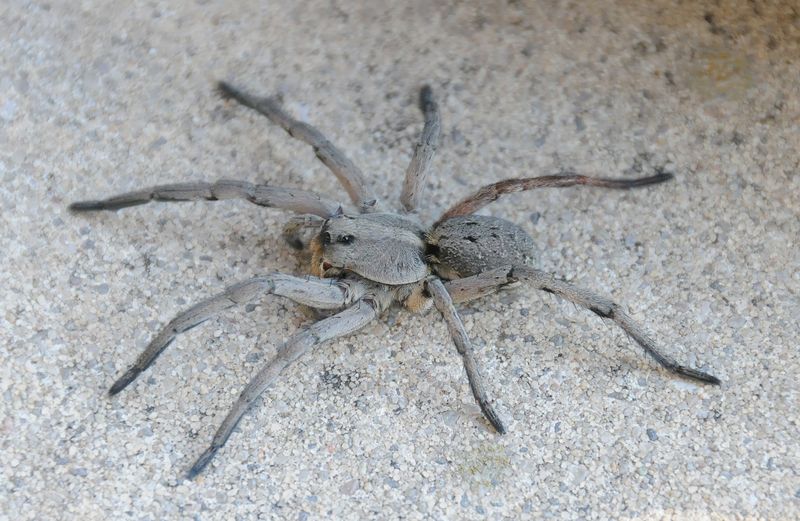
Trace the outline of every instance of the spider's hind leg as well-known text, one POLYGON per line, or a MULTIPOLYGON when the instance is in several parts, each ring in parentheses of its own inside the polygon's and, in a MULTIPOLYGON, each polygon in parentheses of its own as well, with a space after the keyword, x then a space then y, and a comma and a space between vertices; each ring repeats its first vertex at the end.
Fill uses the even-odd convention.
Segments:
POLYGON ((576 287, 545 272, 528 266, 510 266, 505 268, 499 268, 470 277, 447 282, 446 287, 456 302, 465 302, 488 294, 511 283, 522 282, 530 285, 537 289, 553 294, 591 311, 602 318, 610 319, 623 329, 631 337, 654 359, 666 369, 676 374, 696 380, 716 385, 721 383, 717 377, 681 364, 658 348, 653 340, 647 335, 642 327, 627 314, 621 306, 608 299, 590 291, 576 287))
POLYGON ((644 329, 629 316, 621 306, 610 300, 585 289, 578 288, 564 281, 558 280, 552 275, 537 269, 525 266, 518 267, 514 266, 509 275, 511 279, 525 282, 532 285, 536 288, 556 295, 591 311, 602 318, 610 319, 618 325, 640 345, 652 358, 669 371, 689 378, 716 385, 721 383, 717 377, 701 371, 682 365, 668 355, 660 351, 653 340, 645 333, 644 329))
POLYGON ((506 194, 551 187, 591 186, 604 188, 625 190, 642 187, 665 182, 673 178, 672 174, 658 171, 655 175, 640 178, 626 179, 601 178, 574 174, 541 176, 537 177, 508 179, 487 185, 472 194, 451 207, 437 221, 440 223, 454 217, 468 215, 477 211, 506 194))
POLYGON ((473 395, 484 416, 499 434, 504 434, 506 430, 487 395, 482 378, 477 366, 472 345, 445 286, 439 278, 433 276, 426 279, 426 288, 433 300, 434 304, 445 320, 454 343, 461 357, 473 395))

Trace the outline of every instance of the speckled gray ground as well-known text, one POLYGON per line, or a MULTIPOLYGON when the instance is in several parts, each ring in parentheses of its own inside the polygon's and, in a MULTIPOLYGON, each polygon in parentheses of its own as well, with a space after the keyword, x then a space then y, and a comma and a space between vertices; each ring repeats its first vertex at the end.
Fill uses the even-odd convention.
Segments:
POLYGON ((800 289, 800 16, 793 2, 683 2, 474 2, 425 8, 381 0, 364 7, 337 1, 281 2, 172 2, 10 2, 0 7, 0 130, 2 426, 0 519, 267 519, 460 518, 787 519, 800 517, 799 385, 800 289), (318 125, 368 173, 382 197, 395 202, 421 118, 414 103, 419 85, 432 83, 444 114, 443 139, 423 216, 427 218, 481 184, 507 177, 563 171, 630 177, 662 167, 677 174, 671 185, 627 193, 572 188, 516 195, 486 210, 522 224, 545 249, 544 268, 624 302, 672 354, 722 377, 724 385, 711 389, 673 378, 647 359, 617 328, 544 294, 519 289, 463 308, 464 319, 510 431, 504 438, 491 433, 473 402, 457 355, 437 314, 416 317, 399 310, 355 336, 333 343, 304 358, 261 400, 205 474, 194 483, 180 477, 206 444, 242 386, 282 340, 310 318, 285 300, 266 299, 254 309, 231 312, 181 337, 131 389, 111 400, 105 390, 165 320, 189 304, 241 279, 269 270, 301 271, 279 236, 284 214, 239 203, 152 205, 113 214, 74 216, 66 211, 67 202, 168 181, 230 177, 343 193, 309 150, 252 113, 223 102, 211 91, 217 78, 228 78, 255 90, 280 93, 291 112, 318 125))

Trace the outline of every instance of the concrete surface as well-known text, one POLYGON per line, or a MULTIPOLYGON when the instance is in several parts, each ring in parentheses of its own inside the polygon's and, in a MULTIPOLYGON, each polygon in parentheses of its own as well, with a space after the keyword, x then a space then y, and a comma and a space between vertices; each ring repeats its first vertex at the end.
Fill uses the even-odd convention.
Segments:
POLYGON ((426 7, 429 2, 180 2, 11 2, 0 6, 0 135, 2 422, 2 519, 585 519, 788 519, 800 517, 800 450, 798 420, 800 249, 800 16, 795 2, 643 2, 457 2, 426 7), (311 319, 298 307, 276 298, 227 314, 181 337, 134 386, 113 400, 105 391, 165 321, 186 306, 234 282, 268 270, 303 271, 279 237, 285 214, 234 202, 147 206, 111 214, 80 216, 66 212, 68 202, 168 181, 229 177, 308 188, 343 198, 344 193, 310 151, 258 116, 217 99, 211 85, 220 77, 264 93, 280 93, 289 111, 318 125, 362 167, 384 199, 395 202, 421 121, 415 102, 418 86, 430 81, 442 107, 444 136, 423 215, 427 219, 479 185, 506 177, 573 171, 628 177, 663 168, 677 175, 672 184, 628 193, 575 188, 514 195, 485 210, 522 224, 545 249, 543 268, 623 301, 670 353, 725 380, 717 389, 670 377, 615 327, 546 295, 520 288, 462 309, 490 388, 510 429, 503 438, 490 431, 472 400, 459 360, 439 317, 395 311, 354 337, 333 343, 302 359, 255 407, 202 478, 189 483, 180 476, 204 448, 243 384, 291 333, 311 319))

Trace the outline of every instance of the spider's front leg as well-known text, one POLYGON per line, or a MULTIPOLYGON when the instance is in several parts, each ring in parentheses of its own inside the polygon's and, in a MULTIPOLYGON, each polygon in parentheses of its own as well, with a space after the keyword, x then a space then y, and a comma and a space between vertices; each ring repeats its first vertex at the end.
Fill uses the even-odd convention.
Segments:
POLYGON ((275 357, 261 369, 245 388, 218 429, 209 448, 202 454, 188 472, 187 477, 192 479, 207 466, 218 450, 223 446, 242 417, 255 400, 275 381, 284 369, 313 347, 332 339, 352 333, 364 327, 376 318, 391 303, 391 297, 388 293, 379 291, 374 294, 368 294, 351 307, 337 314, 316 323, 292 336, 287 342, 280 347, 275 357))
POLYGON ((166 347, 173 342, 176 336, 193 328, 205 321, 234 306, 248 302, 264 294, 273 294, 286 297, 296 302, 320 309, 338 309, 346 306, 359 299, 366 290, 365 285, 357 281, 330 279, 322 279, 310 276, 303 278, 277 273, 255 277, 231 286, 224 291, 191 307, 174 318, 157 334, 137 359, 133 366, 124 373, 110 388, 109 394, 114 395, 120 392, 149 367, 166 347))
POLYGON ((425 182, 432 160, 438 146, 441 127, 440 117, 438 107, 433 97, 432 89, 426 85, 420 90, 419 105, 424 117, 424 127, 416 145, 411 161, 407 169, 401 197, 401 202, 405 210, 409 212, 416 210, 421 201, 425 182))
POLYGON ((117 195, 101 200, 91 200, 72 203, 68 209, 78 212, 108 210, 113 211, 154 201, 165 202, 179 202, 203 200, 212 201, 231 199, 243 199, 260 206, 285 209, 299 213, 316 215, 325 219, 341 211, 341 203, 321 197, 309 191, 257 184, 236 180, 221 180, 212 183, 204 182, 192 182, 161 185, 145 188, 135 191, 117 195))
POLYGON ((218 84, 218 90, 223 97, 231 99, 264 115, 271 121, 281 127, 291 136, 310 145, 318 159, 329 168, 345 189, 353 202, 362 212, 375 211, 377 200, 368 187, 360 169, 350 160, 317 129, 307 123, 296 120, 284 111, 273 98, 255 96, 239 89, 221 80, 218 84))

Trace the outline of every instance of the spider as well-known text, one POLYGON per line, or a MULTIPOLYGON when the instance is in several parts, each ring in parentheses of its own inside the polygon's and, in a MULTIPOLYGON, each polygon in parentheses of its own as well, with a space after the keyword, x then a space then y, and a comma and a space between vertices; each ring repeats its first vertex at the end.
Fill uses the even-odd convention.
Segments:
POLYGON ((510 179, 486 185, 448 209, 430 226, 423 224, 416 214, 440 135, 440 114, 430 86, 422 87, 418 100, 425 122, 405 175, 400 211, 389 211, 370 191, 360 170, 317 129, 288 115, 272 97, 256 97, 225 82, 218 83, 218 93, 260 113, 294 137, 308 144, 342 184, 352 203, 350 207, 309 191, 231 180, 160 185, 99 200, 71 203, 71 211, 117 210, 154 201, 179 201, 243 199, 260 206, 279 208, 297 213, 284 228, 283 237, 292 248, 307 252, 310 275, 298 277, 276 272, 242 281, 178 314, 157 334, 132 365, 111 387, 108 394, 115 396, 135 380, 177 336, 232 307, 271 293, 329 314, 290 337, 242 391, 207 448, 186 473, 190 480, 203 470, 226 441, 249 407, 295 360, 317 345, 355 332, 370 323, 395 302, 414 312, 425 312, 433 305, 441 314, 462 360, 472 393, 486 419, 500 435, 507 431, 486 392, 471 343, 454 305, 482 297, 514 283, 524 283, 584 307, 618 325, 663 367, 675 374, 712 384, 720 384, 718 377, 682 365, 659 350, 642 328, 617 303, 584 289, 580 289, 537 268, 538 253, 534 242, 521 227, 503 219, 474 213, 507 193, 547 187, 591 186, 626 190, 664 182, 672 178, 667 172, 635 179, 611 179, 569 174, 510 179))

